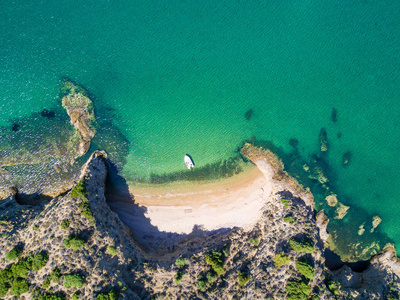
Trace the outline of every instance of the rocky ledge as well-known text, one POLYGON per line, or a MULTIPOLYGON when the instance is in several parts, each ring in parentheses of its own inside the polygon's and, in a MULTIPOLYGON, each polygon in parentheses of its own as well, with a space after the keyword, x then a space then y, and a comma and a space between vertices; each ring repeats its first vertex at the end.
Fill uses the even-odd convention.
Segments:
POLYGON ((273 181, 275 188, 265 198, 265 208, 259 221, 250 231, 234 228, 211 234, 206 232, 191 239, 187 239, 175 248, 161 256, 146 252, 136 245, 132 233, 110 209, 106 202, 105 194, 107 170, 107 155, 103 152, 95 152, 84 166, 79 180, 69 193, 31 207, 18 204, 18 195, 15 190, 10 191, 11 195, 0 202, 0 297, 11 300, 18 296, 22 299, 347 299, 398 299, 400 263, 396 259, 394 248, 389 248, 371 260, 370 266, 363 273, 355 273, 346 266, 334 272, 329 271, 325 266, 324 243, 326 236, 326 221, 320 213, 318 219, 319 229, 316 222, 312 195, 284 172, 282 162, 271 152, 246 144, 242 152, 262 170, 266 178, 273 181), (324 240, 319 236, 325 231, 324 240))
POLYGON ((71 124, 78 130, 79 137, 80 139, 78 152, 79 156, 83 155, 89 150, 91 141, 94 136, 96 131, 92 124, 95 120, 93 103, 88 96, 87 92, 81 87, 66 78, 62 83, 61 92, 63 96, 62 101, 62 105, 66 110, 71 120, 71 124))

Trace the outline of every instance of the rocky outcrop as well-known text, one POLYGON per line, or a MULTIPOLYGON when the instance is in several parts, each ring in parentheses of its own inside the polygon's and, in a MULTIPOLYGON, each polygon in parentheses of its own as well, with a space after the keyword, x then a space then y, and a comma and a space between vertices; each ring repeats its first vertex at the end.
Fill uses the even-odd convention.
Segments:
POLYGON ((62 105, 66 110, 71 120, 71 124, 77 129, 80 140, 79 145, 78 153, 81 157, 89 150, 91 141, 94 136, 96 131, 93 125, 95 118, 94 114, 94 110, 92 102, 89 98, 86 91, 82 88, 71 81, 68 80, 64 80, 61 87, 61 91, 63 95, 62 101, 62 105))
POLYGON ((338 207, 336 209, 336 214, 334 218, 337 219, 343 219, 346 215, 350 207, 351 206, 347 206, 340 202, 338 202, 338 207))
POLYGON ((400 277, 400 263, 396 255, 396 252, 393 246, 388 246, 382 250, 382 252, 374 257, 370 261, 370 266, 364 271, 360 273, 352 271, 347 265, 334 272, 337 279, 341 285, 341 294, 344 299, 398 299, 399 295, 400 277))
MULTIPOLYGON (((43 268, 37 271, 30 271, 26 278, 30 286, 29 292, 23 294, 26 299, 33 299, 33 291, 37 294, 57 294, 64 298, 59 299, 71 298, 74 293, 78 291, 80 295, 79 299, 95 299, 99 293, 108 293, 113 287, 120 295, 120 299, 140 299, 133 290, 135 285, 135 277, 130 270, 133 262, 141 264, 140 257, 141 251, 136 247, 126 231, 124 225, 108 206, 104 195, 107 172, 107 166, 105 153, 95 152, 82 170, 81 179, 84 184, 85 192, 79 195, 72 195, 73 191, 64 196, 57 197, 48 202, 42 202, 34 207, 19 205, 12 196, 0 202, 1 207, 0 212, 0 271, 16 262, 4 259, 7 253, 16 247, 22 248, 21 259, 40 252, 48 253, 48 261, 43 268), (68 288, 65 283, 67 275, 78 275, 84 278, 84 286, 77 288, 68 288), (47 284, 42 283, 50 278, 53 270, 60 270, 61 281, 51 281, 47 284), (81 244, 74 249, 65 242, 70 237, 78 238, 81 244)), ((3 299, 14 299, 9 290, 3 299)))
POLYGON ((374 215, 373 217, 372 224, 371 233, 375 232, 374 231, 377 227, 382 221, 382 220, 378 215, 374 215))
POLYGON ((322 210, 318 212, 316 216, 316 225, 319 229, 319 233, 321 240, 324 242, 325 246, 329 237, 329 233, 327 231, 327 227, 329 222, 329 218, 325 215, 324 210, 322 210))
POLYGON ((332 207, 336 205, 338 202, 337 195, 333 194, 329 195, 324 199, 326 200, 328 205, 332 207))
POLYGON ((328 142, 327 133, 325 128, 322 128, 319 135, 320 147, 321 152, 326 152, 328 149, 328 142))

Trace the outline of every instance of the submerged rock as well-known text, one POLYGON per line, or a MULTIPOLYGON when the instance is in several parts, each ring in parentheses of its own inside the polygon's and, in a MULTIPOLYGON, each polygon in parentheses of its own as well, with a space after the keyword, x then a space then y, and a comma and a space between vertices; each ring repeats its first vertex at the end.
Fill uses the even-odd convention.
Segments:
POLYGON ((348 211, 350 207, 343 204, 344 203, 338 202, 339 204, 336 210, 336 216, 333 218, 338 219, 343 219, 347 213, 347 211, 348 211))
POLYGON ((293 138, 292 137, 289 141, 289 143, 292 147, 296 148, 297 147, 299 143, 297 139, 293 138))
POLYGON ((250 120, 253 114, 253 110, 251 109, 249 110, 245 113, 245 118, 248 120, 250 120))
POLYGON ((319 139, 320 142, 320 146, 321 152, 326 152, 328 149, 328 144, 327 133, 325 128, 322 128, 320 132, 319 139))
POLYGON ((365 231, 365 227, 364 229, 365 223, 364 223, 359 226, 358 235, 360 235, 361 236, 365 231))
POLYGON ((17 132, 19 130, 20 126, 19 124, 13 124, 12 127, 12 131, 17 132))
POLYGON ((352 156, 352 153, 349 151, 348 151, 343 154, 342 163, 342 164, 345 168, 349 163, 352 156))
POLYGON ((47 117, 45 118, 51 119, 55 117, 55 113, 54 111, 50 111, 46 109, 45 109, 41 112, 41 116, 43 117, 47 117))
POLYGON ((331 117, 332 122, 336 123, 337 121, 337 111, 334 107, 332 110, 331 117))
POLYGON ((332 207, 336 205, 338 202, 337 195, 335 194, 330 194, 332 195, 328 195, 325 199, 326 200, 328 205, 332 207))
POLYGON ((313 173, 309 175, 310 180, 311 179, 315 179, 317 180, 322 184, 328 182, 328 178, 326 177, 322 168, 323 167, 317 166, 313 169, 313 173))
POLYGON ((382 219, 377 215, 375 215, 374 217, 373 215, 372 226, 371 233, 373 233, 376 227, 381 223, 382 219))
POLYGON ((71 120, 71 123, 78 131, 80 138, 78 153, 81 156, 85 154, 89 150, 91 141, 94 136, 96 131, 93 125, 95 118, 93 104, 89 98, 86 91, 81 87, 77 85, 71 81, 66 79, 62 82, 61 91, 63 95, 62 101, 62 105, 66 110, 71 120))

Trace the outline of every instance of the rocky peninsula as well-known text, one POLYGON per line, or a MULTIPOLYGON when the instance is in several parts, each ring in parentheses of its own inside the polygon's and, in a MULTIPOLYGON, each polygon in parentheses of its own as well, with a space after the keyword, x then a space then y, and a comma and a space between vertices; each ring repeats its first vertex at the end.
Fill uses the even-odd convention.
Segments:
POLYGON ((9 299, 126 299, 399 299, 400 266, 393 247, 388 247, 372 259, 368 267, 362 273, 356 273, 346 266, 332 272, 325 265, 325 246, 328 234, 326 230, 327 221, 322 211, 315 217, 313 195, 299 186, 297 182, 284 171, 282 162, 270 151, 245 144, 242 149, 242 154, 253 162, 265 181, 264 192, 254 197, 263 202, 255 221, 243 226, 218 226, 207 230, 207 224, 194 228, 190 234, 165 232, 153 225, 151 218, 146 218, 146 207, 137 204, 137 214, 141 214, 148 227, 153 226, 161 238, 172 241, 163 250, 151 243, 147 245, 137 239, 134 226, 129 228, 110 208, 105 195, 109 163, 105 152, 95 151, 84 166, 75 186, 67 193, 33 205, 21 205, 17 189, 10 190, 10 195, 0 201, 0 298, 9 299))

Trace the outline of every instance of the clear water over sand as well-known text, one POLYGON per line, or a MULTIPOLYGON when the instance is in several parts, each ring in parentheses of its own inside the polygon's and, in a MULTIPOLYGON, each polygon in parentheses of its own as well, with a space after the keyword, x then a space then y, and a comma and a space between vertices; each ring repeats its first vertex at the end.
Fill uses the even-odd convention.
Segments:
MULTIPOLYGON (((306 1, 295 3, 275 1, 173 1, 165 5, 155 1, 84 1, 64 1, 22 1, 1 4, 0 32, 0 126, 11 127, 14 119, 27 117, 44 109, 54 109, 62 114, 58 92, 60 78, 67 77, 83 85, 93 95, 99 125, 112 124, 121 135, 118 139, 107 131, 99 132, 93 148, 111 144, 115 152, 121 149, 122 155, 117 160, 127 181, 146 180, 150 175, 184 171, 183 156, 190 153, 198 167, 235 156, 243 140, 254 137, 258 140, 271 142, 288 155, 294 151, 288 142, 292 138, 299 140, 297 156, 308 162, 313 154, 320 155, 318 137, 321 128, 327 128, 329 150, 325 159, 332 189, 338 194, 339 201, 352 207, 344 220, 332 223, 331 230, 338 229, 344 238, 346 230, 354 232, 365 221, 366 233, 358 238, 366 244, 377 238, 383 244, 389 240, 400 244, 398 205, 400 198, 399 174, 400 160, 400 55, 400 3, 395 1, 381 3, 362 1, 349 4, 342 1, 306 1), (383 220, 374 234, 368 233, 373 214, 378 214, 383 220), (342 155, 351 150, 352 156, 348 167, 342 167, 342 155), (331 120, 332 108, 337 109, 337 123, 331 120), (253 113, 248 121, 244 116, 251 108, 253 113)), ((349 241, 342 239, 345 250, 349 241)))

